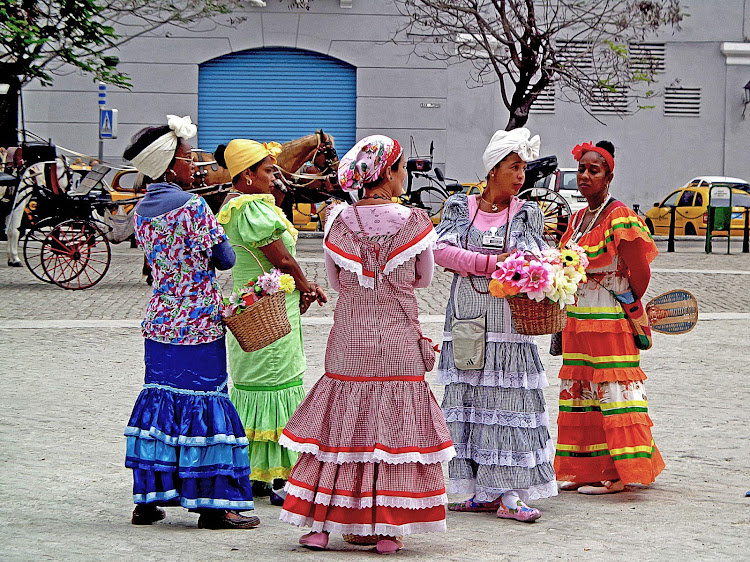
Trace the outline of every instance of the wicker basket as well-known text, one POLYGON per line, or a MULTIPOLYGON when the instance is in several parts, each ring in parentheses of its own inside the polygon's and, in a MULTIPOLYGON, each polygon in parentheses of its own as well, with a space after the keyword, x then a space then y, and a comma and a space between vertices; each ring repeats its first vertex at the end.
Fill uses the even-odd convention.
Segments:
POLYGON ((286 310, 286 293, 280 291, 271 295, 264 296, 240 313, 223 319, 225 323, 232 333, 245 353, 256 351, 276 341, 291 332, 291 327, 286 310))
MULTIPOLYGON (((252 352, 263 348, 283 337, 291 332, 291 326, 287 315, 286 304, 286 292, 279 291, 274 294, 263 296, 240 313, 224 318, 225 323, 235 337, 243 351, 252 352)), ((232 244, 233 247, 241 248, 248 252, 256 261, 265 274, 265 270, 256 256, 245 246, 237 244, 232 244)))
POLYGON ((566 324, 567 318, 566 308, 561 309, 558 303, 553 302, 545 298, 540 302, 530 299, 524 295, 516 295, 507 299, 512 315, 513 323, 518 333, 526 335, 534 335, 551 334, 562 331, 566 324))

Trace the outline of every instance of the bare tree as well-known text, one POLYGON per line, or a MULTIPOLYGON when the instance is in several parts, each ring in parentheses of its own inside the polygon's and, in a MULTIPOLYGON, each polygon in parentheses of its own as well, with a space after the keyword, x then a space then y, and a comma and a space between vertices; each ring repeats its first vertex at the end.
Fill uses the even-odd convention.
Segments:
POLYGON ((658 64, 643 41, 664 28, 678 30, 684 15, 678 0, 395 0, 406 22, 393 36, 393 41, 412 43, 416 54, 424 58, 453 64, 469 60, 473 67, 467 82, 472 87, 498 82, 503 103, 510 113, 506 130, 522 126, 527 122, 531 106, 545 90, 553 87, 566 99, 578 102, 591 114, 591 106, 608 106, 617 112, 625 110, 623 102, 629 92, 638 100, 656 95, 652 85, 658 64))

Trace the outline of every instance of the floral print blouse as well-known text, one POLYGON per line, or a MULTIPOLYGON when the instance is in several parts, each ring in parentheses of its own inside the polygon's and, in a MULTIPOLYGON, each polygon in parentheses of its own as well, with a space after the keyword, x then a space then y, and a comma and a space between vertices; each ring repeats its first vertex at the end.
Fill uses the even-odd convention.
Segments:
POLYGON ((225 335, 225 329, 221 319, 221 295, 214 269, 210 266, 211 250, 213 246, 227 240, 224 231, 203 199, 194 195, 182 206, 157 216, 147 217, 135 214, 135 236, 139 246, 144 250, 148 262, 152 268, 154 290, 148 305, 142 327, 143 337, 171 344, 191 345, 211 342, 225 335))

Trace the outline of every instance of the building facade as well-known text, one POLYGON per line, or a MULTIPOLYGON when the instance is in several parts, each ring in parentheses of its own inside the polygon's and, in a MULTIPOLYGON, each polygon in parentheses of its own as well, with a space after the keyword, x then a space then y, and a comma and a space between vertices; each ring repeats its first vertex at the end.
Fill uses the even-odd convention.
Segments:
MULTIPOLYGON (((164 28, 157 33, 132 40, 119 48, 120 68, 132 77, 132 91, 108 87, 107 107, 119 109, 118 139, 105 141, 105 159, 117 162, 131 135, 146 125, 165 123, 165 114, 191 115, 199 127, 198 147, 209 151, 236 136, 285 141, 322 127, 335 135, 340 155, 360 137, 377 132, 396 137, 409 153, 412 142, 421 155, 434 143, 436 160, 448 176, 463 182, 476 181, 482 173, 481 154, 492 133, 508 123, 497 85, 468 88, 468 67, 427 61, 412 54, 410 46, 389 41, 404 20, 389 0, 313 0, 309 10, 289 10, 286 3, 267 0, 267 7, 247 7, 241 15, 247 18, 237 26, 205 25, 203 30, 164 28)), ((622 116, 604 112, 591 116, 580 107, 551 96, 531 114, 527 127, 542 137, 542 155, 556 154, 561 168, 575 165, 569 151, 578 142, 605 139, 615 143, 617 167, 612 191, 626 203, 647 206, 697 175, 726 175, 750 179, 750 111, 744 112, 743 87, 750 79, 750 0, 682 1, 688 15, 680 31, 649 38, 649 47, 661 59, 657 87, 671 86, 666 95, 653 101, 654 107, 622 116)), ((51 89, 32 83, 24 89, 26 128, 66 148, 92 155, 98 154, 98 86, 90 78, 74 72, 58 78, 51 89)))

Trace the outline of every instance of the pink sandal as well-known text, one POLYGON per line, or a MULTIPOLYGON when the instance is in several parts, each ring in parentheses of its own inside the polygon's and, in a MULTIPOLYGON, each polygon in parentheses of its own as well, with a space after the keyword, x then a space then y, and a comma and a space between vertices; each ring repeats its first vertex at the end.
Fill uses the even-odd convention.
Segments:
POLYGON ((327 546, 329 538, 329 534, 326 532, 311 532, 300 537, 299 544, 314 550, 324 550, 327 546))
POLYGON ((500 502, 500 506, 497 511, 497 517, 505 519, 513 519, 522 522, 533 522, 541 517, 541 513, 538 509, 529 507, 526 504, 519 500, 517 509, 511 509, 505 506, 501 498, 500 502))
POLYGON ((376 546, 376 550, 378 554, 392 554, 399 551, 404 547, 403 542, 399 538, 395 537, 388 537, 378 541, 376 546))

